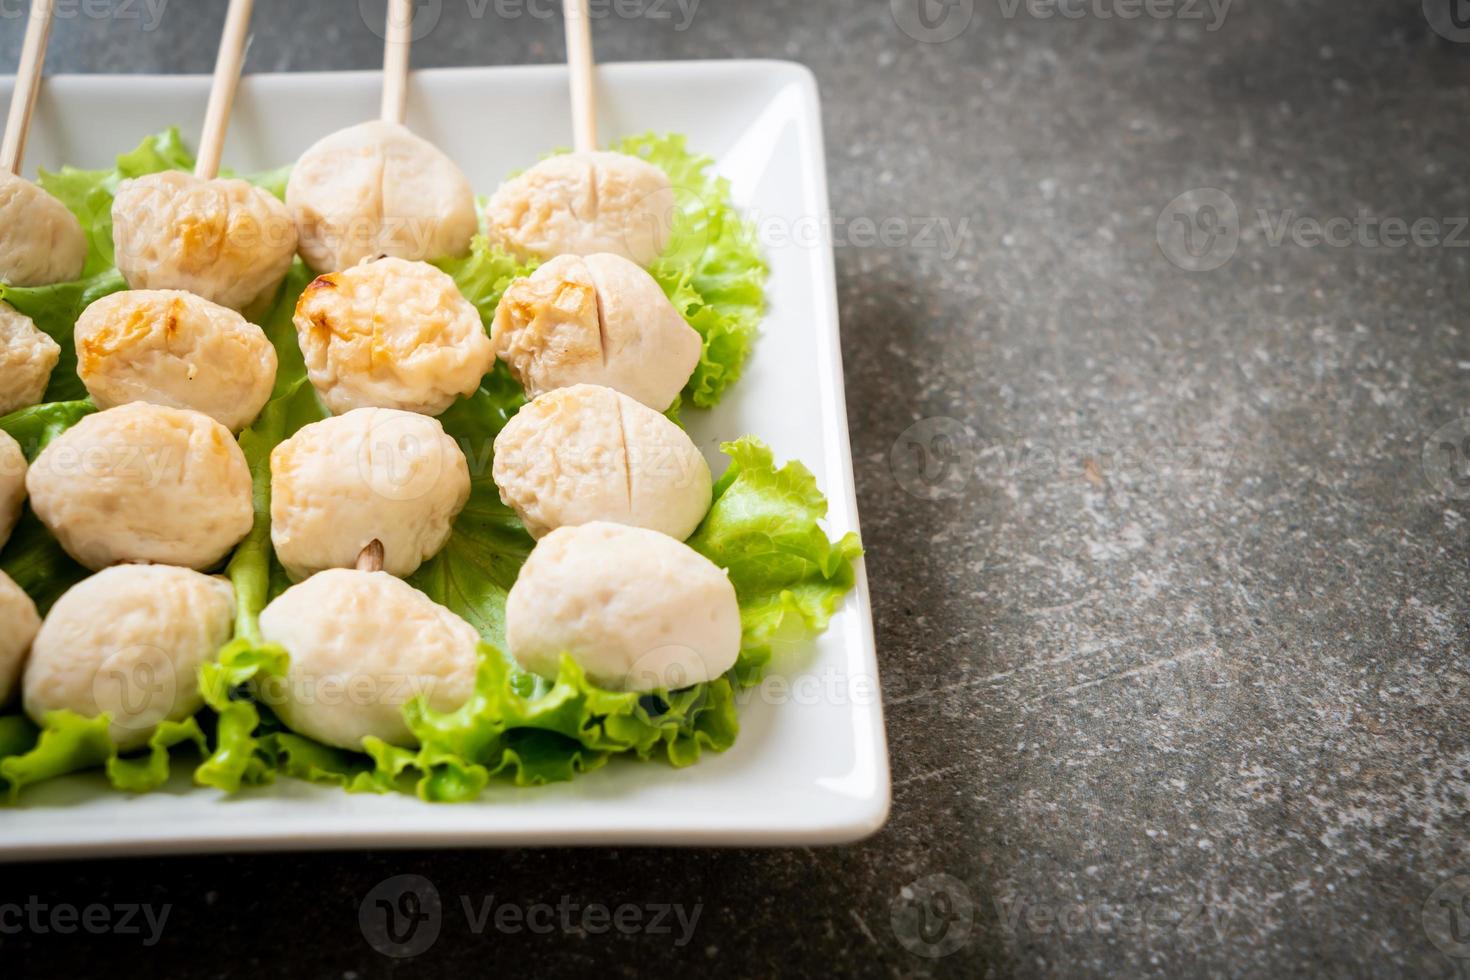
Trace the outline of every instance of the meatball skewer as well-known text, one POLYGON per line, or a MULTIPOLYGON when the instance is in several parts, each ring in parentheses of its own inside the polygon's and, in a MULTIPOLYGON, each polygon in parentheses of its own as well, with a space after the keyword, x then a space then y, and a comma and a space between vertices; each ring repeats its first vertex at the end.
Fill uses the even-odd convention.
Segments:
POLYGON ((25 471, 25 487, 34 513, 75 561, 95 571, 126 562, 149 562, 206 571, 218 565, 251 530, 254 516, 250 467, 238 443, 224 426, 202 413, 136 401, 87 416, 50 442, 25 471))
MULTIPOLYGON (((0 155, 0 279, 17 286, 42 286, 78 278, 84 269, 88 242, 77 218, 59 200, 20 175, 29 126, 39 90, 46 45, 50 32, 54 0, 33 0, 0 155)), ((60 346, 27 316, 0 301, 0 416, 41 402, 60 353, 60 346)))
POLYGON ((288 182, 286 200, 299 235, 302 257, 315 273, 335 273, 380 256, 412 260, 435 260, 467 254, 478 225, 473 192, 465 175, 444 153, 404 126, 414 0, 392 0, 388 13, 384 61, 384 79, 380 119, 358 124, 324 137, 302 154, 288 182))
POLYGON ((51 29, 54 0, 32 0, 3 142, 0 146, 0 278, 16 286, 41 286, 80 278, 85 262, 88 243, 78 220, 65 205, 37 185, 20 176, 29 127, 39 91, 45 52, 51 29))
POLYGON ((659 167, 631 155, 597 150, 597 136, 593 54, 587 0, 564 0, 575 152, 548 157, 500 186, 486 208, 488 236, 520 260, 546 260, 561 255, 615 254, 646 268, 669 245, 676 202, 669 177, 659 167))
POLYGON ((239 81, 253 0, 231 0, 216 66, 195 172, 165 171, 122 182, 116 194, 112 211, 116 265, 132 289, 182 289, 234 310, 244 310, 271 297, 291 266, 297 247, 296 228, 285 205, 264 190, 243 180, 217 178, 232 103, 239 81))

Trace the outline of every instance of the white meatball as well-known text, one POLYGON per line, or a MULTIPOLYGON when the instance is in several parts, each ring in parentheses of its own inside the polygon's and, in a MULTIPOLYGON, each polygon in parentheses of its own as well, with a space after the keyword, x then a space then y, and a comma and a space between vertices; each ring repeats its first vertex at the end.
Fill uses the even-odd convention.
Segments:
POLYGON ((578 385, 543 394, 521 409, 494 440, 493 475, 503 501, 517 512, 529 532, 537 538, 558 527, 600 520, 649 528, 682 540, 692 533, 710 507, 712 482, 708 464, 685 432, 666 417, 614 390, 596 385, 578 385))
POLYGON ((185 569, 162 566, 122 566, 102 571, 71 588, 55 603, 37 634, 23 677, 23 700, 26 713, 39 724, 50 711, 67 709, 87 717, 110 715, 110 735, 121 750, 143 746, 161 720, 181 721, 197 713, 203 706, 198 677, 200 665, 212 660, 231 635, 234 611, 233 589, 228 581, 185 569))
POLYGON ((37 328, 31 319, 4 302, 0 302, 0 416, 39 403, 42 399, 60 355, 60 346, 48 335, 37 328))
POLYGON ((329 408, 338 414, 360 407, 392 408, 432 415, 442 414, 459 396, 471 395, 494 362, 494 353, 476 308, 463 297, 451 277, 428 263, 387 258, 319 277, 306 288, 296 308, 294 322, 310 379, 329 408))
POLYGON ((507 642, 512 655, 528 671, 554 679, 562 653, 571 654, 595 685, 609 690, 638 691, 681 688, 718 677, 734 666, 741 644, 740 615, 735 592, 726 572, 686 545, 658 532, 611 523, 597 522, 555 530, 538 542, 509 594, 506 609, 507 642))
POLYGON ((661 412, 668 408, 698 366, 702 345, 700 335, 682 318, 650 275, 625 259, 607 253, 583 257, 563 255, 539 267, 530 277, 517 279, 506 290, 497 309, 491 333, 495 351, 531 396, 581 382, 612 387, 661 412))
POLYGON ((400 124, 371 121, 331 134, 308 149, 293 168, 285 197, 297 227, 302 257, 315 272, 333 272, 352 267, 364 259, 389 256, 412 260, 433 260, 465 254, 478 227, 473 191, 461 170, 441 151, 400 124))
POLYGON ((75 325, 79 375, 95 403, 103 409, 138 401, 200 411, 237 433, 252 423, 271 396, 277 369, 277 354, 263 330, 235 311, 189 293, 171 290, 134 290, 111 294, 89 305, 75 325))
POLYGON ((286 678, 257 686, 257 695, 293 730, 330 745, 360 751, 364 737, 373 736, 394 745, 409 747, 417 742, 403 718, 402 705, 423 694, 432 709, 445 712, 459 707, 472 694, 478 662, 478 634, 469 624, 389 573, 333 568, 288 589, 265 608, 258 620, 263 638, 288 650, 290 664, 286 678))
POLYGON ((299 581, 327 568, 352 568, 360 552, 375 538, 385 546, 384 569, 405 578, 443 547, 470 494, 470 475, 464 454, 435 418, 389 409, 361 409, 305 426, 271 453, 271 537, 278 558, 292 578, 299 581))
POLYGON ((639 158, 613 152, 560 154, 546 159, 501 185, 487 205, 488 234, 491 240, 523 260, 569 254, 613 253, 646 267, 660 255, 670 240, 675 199, 669 178, 662 169, 639 158))
POLYGON ((203 570, 215 566, 251 530, 253 515, 251 475, 243 453, 226 428, 201 413, 136 402, 89 416, 52 441, 34 461, 25 478, 33 510, 75 560, 94 571, 123 561, 145 561, 203 570))
POLYGON ((0 708, 4 708, 15 691, 34 638, 41 625, 41 618, 33 601, 7 574, 0 570, 0 708))
POLYGON ((27 469, 26 459, 18 442, 6 432, 0 430, 0 550, 4 547, 20 516, 26 495, 25 481, 27 469))
POLYGON ((120 183, 112 209, 116 265, 132 289, 181 289, 240 311, 273 293, 289 270, 298 244, 295 226, 285 205, 266 191, 238 179, 202 180, 182 171, 164 171, 120 183))
POLYGON ((19 176, 0 171, 0 278, 16 286, 40 286, 79 279, 82 274, 89 244, 78 220, 65 205, 37 185, 19 176))

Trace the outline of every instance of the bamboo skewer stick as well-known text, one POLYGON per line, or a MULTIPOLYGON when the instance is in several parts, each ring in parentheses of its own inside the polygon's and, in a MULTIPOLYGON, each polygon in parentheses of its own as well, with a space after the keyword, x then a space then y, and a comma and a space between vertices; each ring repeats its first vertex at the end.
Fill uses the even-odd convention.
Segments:
POLYGON ((366 572, 377 572, 383 570, 385 555, 385 549, 380 539, 373 539, 359 554, 355 566, 356 570, 366 572))
POLYGON ((218 173, 231 111, 242 69, 254 0, 230 0, 217 58, 194 176, 207 180, 215 178, 218 173))
POLYGON ((592 152, 598 148, 594 78, 594 60, 587 0, 564 0, 564 18, 573 120, 574 149, 578 152, 592 152))
POLYGON ((382 92, 381 119, 386 122, 402 124, 406 116, 407 91, 415 0, 390 0, 385 35, 383 88, 382 92))
POLYGON ((3 141, 0 145, 0 168, 9 173, 20 174, 30 123, 39 92, 45 54, 51 28, 55 0, 32 0, 3 141))

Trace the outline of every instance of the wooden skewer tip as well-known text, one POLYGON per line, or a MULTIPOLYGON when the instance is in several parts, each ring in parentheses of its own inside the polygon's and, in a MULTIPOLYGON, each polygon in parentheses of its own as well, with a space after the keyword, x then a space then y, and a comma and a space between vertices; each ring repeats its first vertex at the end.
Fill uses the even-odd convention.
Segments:
POLYGON ((374 539, 360 552, 355 565, 356 570, 364 572, 378 572, 383 570, 385 557, 385 548, 380 540, 374 539))

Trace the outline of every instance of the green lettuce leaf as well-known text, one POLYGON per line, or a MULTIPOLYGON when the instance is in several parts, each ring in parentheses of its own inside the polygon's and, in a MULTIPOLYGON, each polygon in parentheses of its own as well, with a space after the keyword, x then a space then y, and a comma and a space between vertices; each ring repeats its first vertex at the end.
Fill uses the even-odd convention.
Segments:
POLYGON ((47 444, 86 416, 96 412, 96 408, 89 400, 45 403, 18 410, 0 418, 0 430, 4 430, 18 442, 28 461, 32 461, 47 444))
POLYGON ((773 640, 810 636, 825 630, 834 611, 855 582, 855 561, 863 552, 857 535, 851 532, 834 544, 818 524, 826 516, 827 502, 809 470, 797 461, 776 469, 770 449, 758 440, 748 437, 721 446, 732 462, 714 488, 714 505, 687 544, 728 571, 740 603, 743 632, 742 652, 736 670, 742 683, 753 683, 771 657, 773 640))
MULTIPOLYGON (((250 174, 237 174, 226 169, 221 170, 221 176, 237 176, 264 190, 281 201, 285 200, 287 187, 294 165, 286 165, 281 167, 262 172, 250 174)), ((191 161, 190 170, 194 166, 191 161)))
POLYGON ((711 408, 737 379, 753 347, 766 306, 765 285, 769 270, 758 248, 755 224, 741 215, 732 202, 728 181, 709 172, 714 159, 688 151, 683 136, 646 134, 621 140, 613 149, 649 161, 668 173, 675 193, 675 211, 670 245, 649 270, 682 315, 703 338, 701 359, 683 394, 695 407, 711 408))
POLYGON ((55 539, 28 507, 23 513, 0 557, 0 568, 35 601, 39 612, 44 616, 64 592, 92 573, 77 563, 59 547, 55 539))
POLYGON ((525 401, 522 391, 502 362, 497 364, 472 398, 459 400, 439 418, 447 434, 454 439, 466 456, 471 476, 471 495, 456 521, 447 545, 409 578, 408 582, 470 623, 491 643, 503 644, 505 599, 534 543, 512 510, 502 502, 491 474, 494 439, 525 401))
POLYGON ((267 752, 261 737, 262 710, 249 696, 249 685, 261 678, 283 675, 289 660, 284 648, 264 642, 259 630, 258 615, 270 601, 290 584, 275 557, 270 538, 270 451, 301 428, 328 415, 307 378, 291 319, 297 300, 312 276, 298 259, 276 303, 261 324, 277 351, 279 364, 275 395, 252 425, 241 433, 239 441, 252 475, 254 522, 248 536, 238 545, 225 570, 234 588, 236 605, 235 637, 201 672, 201 687, 206 705, 217 714, 212 751, 194 774, 197 783, 231 792, 270 781, 279 767, 279 759, 267 752))
POLYGON ((291 393, 306 376, 305 361, 298 342, 294 319, 295 308, 301 295, 315 277, 298 257, 293 263, 272 306, 254 321, 261 327, 276 350, 278 361, 277 375, 272 398, 278 399, 291 393))
POLYGON ((271 782, 277 769, 276 761, 263 752, 258 730, 262 721, 262 710, 249 696, 249 684, 267 677, 284 675, 289 661, 286 651, 277 645, 259 641, 258 626, 253 615, 246 631, 255 633, 254 638, 239 635, 222 649, 215 660, 201 667, 201 690, 206 706, 216 713, 214 740, 208 756, 194 773, 196 783, 234 793, 244 785, 257 785, 271 782))
POLYGON ((730 682, 723 678, 674 693, 639 694, 612 692, 593 687, 571 657, 563 657, 557 679, 552 682, 523 672, 497 648, 482 644, 475 693, 467 703, 453 712, 435 713, 416 700, 405 709, 409 725, 421 744, 417 750, 392 749, 379 743, 371 748, 387 779, 415 771, 421 774, 415 789, 421 798, 439 803, 471 799, 496 776, 523 787, 565 780, 599 767, 615 754, 630 753, 644 760, 657 755, 678 766, 693 763, 706 746, 720 752, 732 744, 738 728, 730 682))
MULTIPOLYGON (((590 685, 575 662, 565 657, 554 683, 525 673, 495 647, 481 643, 476 691, 458 710, 437 714, 415 699, 404 710, 420 746, 409 750, 366 738, 363 755, 330 748, 280 728, 266 710, 243 700, 222 701, 218 687, 207 694, 222 719, 257 720, 261 730, 251 734, 236 731, 224 742, 230 753, 218 752, 195 775, 201 782, 229 790, 269 779, 273 770, 355 792, 413 791, 427 802, 457 802, 475 798, 494 778, 525 787, 566 780, 600 767, 615 754, 626 753, 644 759, 659 757, 679 767, 695 763, 704 749, 722 751, 732 745, 738 731, 733 688, 726 678, 673 693, 639 694, 609 692, 590 685)), ((235 670, 227 680, 238 685, 284 670, 284 665, 236 643, 223 654, 216 675, 235 670)))
POLYGON ((206 749, 205 737, 196 719, 160 722, 141 754, 120 755, 108 731, 108 715, 86 718, 69 711, 48 712, 40 729, 19 715, 0 719, 0 787, 13 804, 25 787, 70 773, 102 766, 112 787, 125 792, 143 793, 162 785, 169 778, 171 750, 188 746, 201 753, 206 749))

